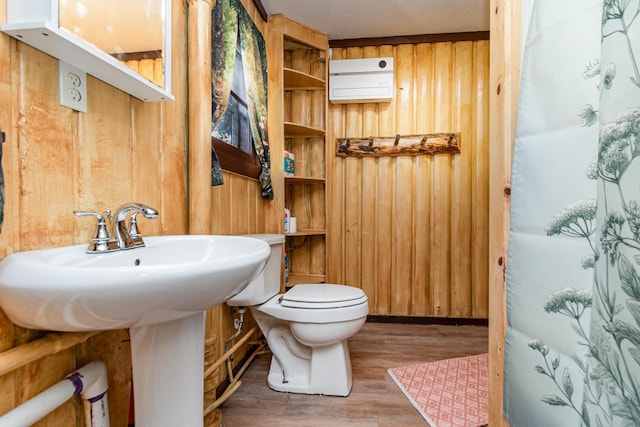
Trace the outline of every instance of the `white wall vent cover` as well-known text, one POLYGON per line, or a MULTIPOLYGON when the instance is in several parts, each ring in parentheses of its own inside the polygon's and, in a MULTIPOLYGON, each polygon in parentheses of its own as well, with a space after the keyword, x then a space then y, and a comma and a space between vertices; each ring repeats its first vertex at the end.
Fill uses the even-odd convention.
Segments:
POLYGON ((335 60, 330 60, 329 73, 329 101, 334 104, 347 103, 359 103, 390 102, 394 94, 394 68, 393 57, 335 60))

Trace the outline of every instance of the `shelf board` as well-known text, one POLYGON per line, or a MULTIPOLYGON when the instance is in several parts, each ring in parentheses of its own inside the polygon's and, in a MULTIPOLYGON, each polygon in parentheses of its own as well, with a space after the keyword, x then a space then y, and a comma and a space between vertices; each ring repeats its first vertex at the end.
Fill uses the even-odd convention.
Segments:
POLYGON ((326 181, 325 178, 308 177, 296 176, 285 176, 285 183, 288 184, 325 184, 326 181))
POLYGON ((303 72, 288 68, 284 68, 284 82, 285 90, 293 90, 297 89, 302 90, 306 90, 325 89, 325 81, 319 78, 303 72))
POLYGON ((325 229, 299 229, 297 232, 293 233, 285 233, 286 238, 287 237, 300 237, 318 235, 323 235, 327 234, 325 229))
POLYGON ((301 32, 294 29, 294 33, 289 33, 288 30, 292 27, 287 24, 294 24, 294 26, 298 26, 298 24, 285 18, 285 28, 283 28, 284 51, 302 50, 306 51, 310 49, 318 50, 320 54, 326 54, 326 36, 321 37, 321 41, 315 40, 303 40, 301 39, 309 33, 308 28, 301 29, 301 32))
MULTIPOLYGON (((30 22, 6 23, 0 25, 0 31, 8 34, 16 39, 44 52, 93 76, 145 102, 174 100, 173 96, 168 89, 162 88, 125 65, 110 55, 83 40, 47 21, 30 22)), ((36 9, 29 5, 35 13, 36 9)))
POLYGON ((322 129, 316 128, 290 122, 284 122, 284 133, 285 137, 312 137, 323 136, 326 132, 322 129))
POLYGON ((326 275, 320 274, 315 274, 293 273, 289 273, 289 281, 285 282, 285 286, 292 286, 300 284, 323 283, 326 281, 326 275))

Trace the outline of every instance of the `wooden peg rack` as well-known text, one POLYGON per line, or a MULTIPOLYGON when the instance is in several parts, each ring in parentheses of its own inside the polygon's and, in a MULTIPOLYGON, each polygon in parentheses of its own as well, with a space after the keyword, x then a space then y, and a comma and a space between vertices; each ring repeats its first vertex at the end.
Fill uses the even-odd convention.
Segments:
POLYGON ((460 153, 460 133, 437 133, 435 134, 411 135, 405 136, 397 135, 393 137, 346 138, 337 138, 337 148, 336 155, 343 157, 351 156, 362 157, 405 156, 428 155, 442 154, 446 153, 455 154, 460 153))

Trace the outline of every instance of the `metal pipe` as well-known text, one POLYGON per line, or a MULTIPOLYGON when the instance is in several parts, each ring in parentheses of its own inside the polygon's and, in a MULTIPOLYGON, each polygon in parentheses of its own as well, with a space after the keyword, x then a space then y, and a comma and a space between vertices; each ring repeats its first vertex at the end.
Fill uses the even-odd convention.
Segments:
POLYGON ((224 354, 213 364, 207 368, 204 374, 205 378, 215 371, 218 367, 224 363, 228 357, 232 354, 248 339, 257 331, 257 327, 255 326, 247 332, 235 345, 224 354))
MULTIPOLYGON (((242 334, 244 323, 244 316, 245 308, 241 306, 238 310, 240 315, 239 320, 237 318, 236 329, 235 334, 228 338, 225 342, 225 352, 228 351, 230 343, 232 343, 236 338, 242 334)), ((227 359, 227 372, 231 382, 234 382, 234 378, 232 366, 233 356, 229 356, 227 359)))
POLYGON ((239 379, 255 358, 258 355, 262 353, 265 348, 265 344, 260 344, 251 354, 242 366, 235 377, 230 383, 221 396, 209 406, 205 408, 204 415, 206 416, 211 412, 216 409, 223 403, 238 389, 242 382, 239 379))

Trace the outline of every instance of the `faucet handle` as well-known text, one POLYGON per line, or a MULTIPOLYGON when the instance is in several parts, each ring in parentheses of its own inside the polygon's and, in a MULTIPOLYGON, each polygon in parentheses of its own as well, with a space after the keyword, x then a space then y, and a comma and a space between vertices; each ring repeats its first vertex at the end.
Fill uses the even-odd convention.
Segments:
POLYGON ((137 226, 137 220, 136 218, 139 213, 140 212, 135 212, 131 215, 130 220, 130 222, 129 233, 132 238, 141 237, 141 235, 137 226))
POLYGON ((108 250, 108 243, 110 239, 109 234, 107 230, 105 218, 102 214, 96 212, 86 211, 74 211, 74 215, 79 217, 88 216, 93 216, 98 219, 97 223, 97 227, 95 235, 92 239, 92 241, 89 245, 88 252, 94 253, 95 252, 103 252, 108 250))

